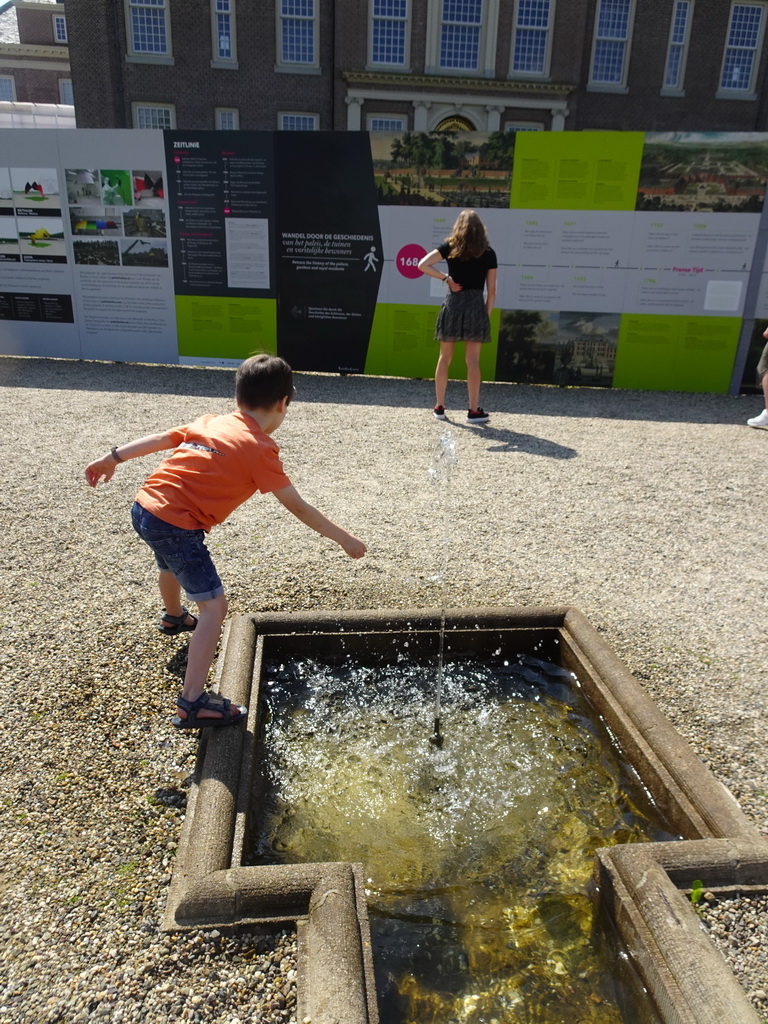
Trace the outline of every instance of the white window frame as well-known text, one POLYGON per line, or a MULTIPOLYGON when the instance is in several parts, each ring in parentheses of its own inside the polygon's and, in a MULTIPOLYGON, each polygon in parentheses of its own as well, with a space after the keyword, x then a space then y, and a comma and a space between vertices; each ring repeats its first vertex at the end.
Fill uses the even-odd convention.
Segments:
POLYGON ((238 65, 237 58, 236 0, 211 0, 212 67, 218 68, 237 69, 238 65), (220 44, 219 17, 227 18, 229 26, 230 56, 222 55, 220 44))
POLYGON ((443 0, 428 0, 426 59, 425 73, 457 77, 496 78, 496 49, 498 33, 499 7, 499 0, 483 0, 481 19, 478 64, 477 69, 467 69, 445 68, 440 65, 440 59, 443 15, 443 0))
POLYGON ((517 79, 541 79, 548 78, 550 74, 553 29, 555 21, 555 8, 556 0, 548 0, 548 16, 546 28, 542 28, 526 26, 519 23, 521 6, 526 0, 515 0, 512 44, 511 48, 509 77, 517 79), (545 36, 545 40, 543 68, 539 71, 530 71, 515 69, 515 55, 518 31, 525 32, 537 31, 545 36))
POLYGON ((412 0, 405 0, 406 6, 405 18, 389 17, 385 15, 375 16, 375 6, 376 0, 369 0, 368 37, 368 69, 375 69, 394 68, 398 70, 410 69, 411 16, 412 12, 412 0), (375 61, 373 50, 374 38, 374 23, 379 20, 384 21, 389 21, 403 24, 404 38, 404 56, 402 62, 375 61))
POLYGON ((633 30, 636 11, 636 0, 628 0, 629 4, 626 35, 622 37, 616 36, 598 36, 600 16, 604 3, 614 2, 614 0, 598 0, 595 16, 592 46, 590 58, 589 82, 586 88, 590 91, 619 92, 628 93, 627 83, 631 51, 633 30), (619 80, 613 82, 594 78, 595 66, 595 59, 598 47, 598 43, 603 40, 609 42, 617 42, 623 44, 623 53, 621 74, 619 80))
POLYGON ((390 114, 378 112, 366 115, 367 131, 399 132, 403 132, 408 130, 408 120, 406 115, 402 114, 390 114), (400 127, 375 128, 374 121, 384 121, 399 122, 400 127))
POLYGON ((153 130, 174 129, 176 126, 176 121, 175 104, 170 104, 143 102, 134 101, 131 105, 132 111, 132 121, 133 127, 137 129, 141 127, 145 130, 153 130), (168 112, 169 116, 168 120, 168 124, 153 126, 140 126, 139 122, 140 118, 140 111, 168 112))
POLYGON ((661 91, 661 95, 685 96, 684 83, 693 16, 694 0, 675 0, 672 13, 663 82, 661 91), (685 5, 686 13, 682 39, 675 39, 678 10, 685 5), (667 85, 673 55, 679 52, 678 73, 677 82, 667 85))
POLYGON ((72 85, 72 79, 59 79, 58 84, 60 103, 64 105, 74 105, 74 101, 72 85), (68 85, 68 91, 71 99, 65 98, 64 93, 65 89, 68 85))
POLYGON ((11 99, 6 101, 3 97, 0 97, 0 101, 11 102, 16 102, 15 78, 11 75, 0 75, 0 82, 6 83, 10 83, 11 99))
POLYGON ((319 130, 319 115, 315 113, 300 111, 279 111, 277 120, 278 126, 278 130, 284 131, 289 130, 319 130), (287 118, 303 118, 312 119, 313 123, 313 127, 299 129, 295 128, 291 129, 284 126, 284 120, 287 118))
POLYGON ((276 0, 276 20, 277 38, 275 71, 283 72, 319 74, 319 6, 320 0, 309 0, 312 4, 312 16, 307 16, 284 13, 283 4, 292 2, 292 0, 276 0), (297 20, 312 23, 313 30, 312 35, 313 51, 311 61, 287 61, 283 57, 284 23, 290 20, 297 20))
POLYGON ((59 14, 52 14, 53 35, 55 45, 68 45, 68 37, 66 16, 59 13, 59 14))
POLYGON ((768 4, 761 2, 732 2, 731 4, 721 66, 718 79, 719 85, 715 98, 751 100, 756 100, 756 85, 760 62, 761 53, 765 38, 767 11, 768 4), (736 8, 753 8, 761 10, 758 38, 754 47, 735 47, 729 45, 731 32, 736 8), (752 58, 752 64, 748 86, 744 88, 727 87, 722 84, 730 51, 739 49, 750 50, 752 58))
POLYGON ((133 63, 147 63, 170 64, 174 63, 173 57, 169 0, 125 0, 126 37, 128 46, 127 61, 133 63), (165 38, 165 51, 137 50, 133 27, 133 10, 146 9, 162 13, 165 38))
POLYGON ((222 107, 215 107, 215 126, 217 130, 239 130, 239 110, 236 108, 222 107), (222 124, 223 116, 231 116, 232 122, 231 126, 222 124))

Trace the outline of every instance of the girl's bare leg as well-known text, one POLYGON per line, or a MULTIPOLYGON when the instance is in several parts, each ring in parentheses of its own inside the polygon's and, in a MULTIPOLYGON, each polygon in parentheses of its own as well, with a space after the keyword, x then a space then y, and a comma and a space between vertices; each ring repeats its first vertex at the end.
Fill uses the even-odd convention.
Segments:
POLYGON ((481 342, 466 341, 465 344, 465 355, 467 370, 467 383, 469 406, 470 411, 479 409, 479 398, 481 382, 481 372, 479 363, 481 346, 481 342))
POLYGON ((455 341, 454 339, 441 341, 440 346, 440 353, 435 373, 435 384, 436 406, 445 406, 445 397, 449 375, 449 369, 453 357, 455 341))

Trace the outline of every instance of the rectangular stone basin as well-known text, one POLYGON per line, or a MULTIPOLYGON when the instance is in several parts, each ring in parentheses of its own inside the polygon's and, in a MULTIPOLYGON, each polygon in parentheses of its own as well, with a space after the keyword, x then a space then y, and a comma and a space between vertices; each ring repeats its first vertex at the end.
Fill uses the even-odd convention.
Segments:
POLYGON ((598 850, 594 863, 599 897, 663 1024, 759 1024, 760 1019, 722 957, 710 942, 685 892, 699 878, 714 893, 768 892, 768 845, 741 811, 735 799, 698 758, 581 613, 566 607, 383 611, 242 615, 229 623, 217 667, 217 689, 250 709, 246 727, 203 733, 162 928, 245 927, 258 923, 295 922, 299 936, 298 1021, 310 1018, 313 1024, 375 1024, 378 1020, 369 927, 365 902, 363 865, 345 863, 245 866, 244 855, 259 748, 262 666, 266 659, 334 656, 341 648, 361 661, 370 653, 398 651, 407 638, 409 653, 438 657, 441 619, 445 621, 445 652, 488 654, 498 649, 538 655, 573 672, 606 738, 639 779, 678 842, 628 844, 598 850))

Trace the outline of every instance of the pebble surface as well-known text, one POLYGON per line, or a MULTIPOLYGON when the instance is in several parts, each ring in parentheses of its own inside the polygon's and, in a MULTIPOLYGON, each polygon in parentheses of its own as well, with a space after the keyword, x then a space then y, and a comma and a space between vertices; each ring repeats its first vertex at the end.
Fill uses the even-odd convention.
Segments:
POLYGON ((715 945, 723 955, 755 1007, 763 1015, 763 1019, 768 1020, 768 939, 768 896, 717 900, 709 894, 700 905, 700 916, 715 945))
MULTIPOLYGON (((231 613, 348 608, 418 608, 573 604, 583 611, 763 834, 768 835, 768 722, 765 673, 768 657, 763 519, 768 482, 768 432, 744 426, 761 408, 758 398, 484 384, 482 400, 493 416, 486 428, 464 424, 465 386, 450 383, 447 424, 433 420, 431 381, 299 374, 297 399, 277 435, 287 472, 305 498, 368 543, 368 556, 356 562, 293 519, 270 495, 251 500, 211 534, 210 547, 227 589, 231 613), (452 530, 442 589, 436 582, 446 556, 443 520, 428 469, 443 432, 454 437, 458 456, 449 491, 452 530)), ((184 662, 185 638, 165 638, 155 631, 159 610, 152 559, 130 529, 129 509, 136 491, 157 460, 132 460, 95 492, 84 483, 83 466, 113 445, 232 407, 233 372, 225 370, 2 357, 0 361, 0 398, 4 412, 0 632, 0 843, 0 1023, 201 1021, 207 1024, 295 1024, 296 937, 291 930, 163 935, 159 929, 196 753, 196 736, 177 733, 169 723, 184 662)), ((764 1020, 768 1021, 767 899, 753 896, 703 909, 703 919, 764 1020)))

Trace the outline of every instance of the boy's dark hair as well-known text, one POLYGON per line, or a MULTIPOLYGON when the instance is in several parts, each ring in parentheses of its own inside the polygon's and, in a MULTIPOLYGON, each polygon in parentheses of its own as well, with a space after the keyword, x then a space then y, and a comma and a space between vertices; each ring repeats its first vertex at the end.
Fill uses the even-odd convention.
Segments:
POLYGON ((281 357, 263 353, 248 358, 237 368, 235 385, 237 405, 250 409, 268 408, 287 396, 289 403, 294 393, 291 366, 281 357))

